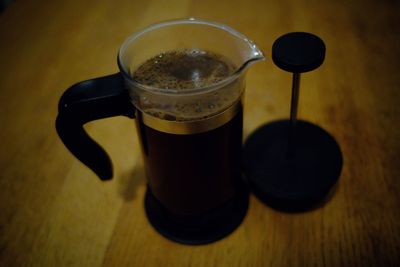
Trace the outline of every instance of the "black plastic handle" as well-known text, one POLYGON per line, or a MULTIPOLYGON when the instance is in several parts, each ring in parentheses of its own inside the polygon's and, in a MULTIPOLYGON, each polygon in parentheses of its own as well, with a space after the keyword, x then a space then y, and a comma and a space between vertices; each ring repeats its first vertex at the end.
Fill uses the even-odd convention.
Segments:
POLYGON ((124 86, 123 76, 119 73, 85 81, 76 84, 67 89, 62 96, 59 102, 58 110, 59 112, 56 121, 56 129, 59 136, 71 153, 98 175, 101 180, 107 180, 112 178, 112 164, 110 159, 106 152, 85 132, 83 125, 88 122, 99 119, 121 115, 134 118, 135 109, 129 100, 129 96, 124 86))

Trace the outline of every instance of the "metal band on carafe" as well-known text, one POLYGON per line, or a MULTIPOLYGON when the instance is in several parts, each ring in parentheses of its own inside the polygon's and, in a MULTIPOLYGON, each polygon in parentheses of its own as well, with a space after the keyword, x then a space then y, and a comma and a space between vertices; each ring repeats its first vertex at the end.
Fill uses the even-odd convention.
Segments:
POLYGON ((212 130, 221 126, 230 121, 238 112, 242 107, 242 99, 241 99, 222 112, 212 116, 205 118, 197 120, 179 121, 172 121, 166 120, 153 116, 141 111, 137 110, 136 113, 137 118, 142 121, 145 125, 158 131, 173 134, 193 134, 200 133, 212 130))

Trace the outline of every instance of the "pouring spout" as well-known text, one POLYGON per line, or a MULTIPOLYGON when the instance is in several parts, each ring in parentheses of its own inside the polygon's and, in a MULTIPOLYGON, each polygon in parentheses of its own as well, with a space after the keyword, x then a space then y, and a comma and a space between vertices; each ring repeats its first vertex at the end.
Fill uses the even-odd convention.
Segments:
POLYGON ((243 62, 234 73, 239 73, 243 72, 249 68, 250 66, 259 61, 264 61, 265 57, 263 53, 252 41, 246 38, 242 41, 247 42, 248 46, 248 51, 247 49, 246 53, 242 54, 243 60, 243 62))
POLYGON ((235 72, 236 73, 240 73, 248 69, 250 66, 259 61, 264 61, 265 59, 265 57, 261 54, 260 56, 251 58, 244 62, 235 72))

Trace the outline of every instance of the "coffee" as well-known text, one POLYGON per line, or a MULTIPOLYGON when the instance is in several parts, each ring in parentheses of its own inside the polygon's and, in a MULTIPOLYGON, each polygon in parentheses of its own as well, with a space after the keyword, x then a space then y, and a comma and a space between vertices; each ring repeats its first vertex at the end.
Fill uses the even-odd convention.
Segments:
POLYGON ((200 88, 215 84, 227 78, 234 72, 235 68, 233 64, 226 58, 218 54, 207 51, 196 49, 185 49, 166 52, 158 55, 148 60, 133 72, 133 79, 142 84, 158 88, 167 89, 173 89, 184 90, 200 88))
MULTIPOLYGON (((163 120, 180 121, 187 121, 206 120, 227 109, 235 103, 239 106, 236 113, 227 121, 218 127, 203 132, 187 134, 177 134, 164 132, 146 125, 139 115, 136 121, 144 156, 146 172, 150 189, 156 198, 171 212, 180 215, 197 215, 219 207, 234 197, 240 185, 240 162, 242 135, 242 108, 238 94, 228 94, 224 94, 192 103, 176 103, 175 107, 166 112, 163 105, 142 105, 142 111, 163 120)), ((181 91, 205 88, 222 82, 236 71, 234 65, 221 55, 202 50, 178 50, 164 53, 150 59, 137 68, 132 75, 135 81, 144 85, 162 89, 171 89, 181 91)), ((242 91, 237 88, 241 83, 229 84, 226 90, 242 91)))

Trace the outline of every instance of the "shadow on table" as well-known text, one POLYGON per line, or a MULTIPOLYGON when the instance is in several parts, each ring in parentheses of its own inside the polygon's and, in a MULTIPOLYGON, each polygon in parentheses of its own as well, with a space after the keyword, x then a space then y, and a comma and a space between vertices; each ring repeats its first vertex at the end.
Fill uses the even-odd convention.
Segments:
POLYGON ((277 206, 263 199, 256 195, 258 199, 265 203, 263 204, 279 212, 282 212, 290 214, 294 214, 312 212, 322 208, 329 202, 332 200, 339 190, 340 186, 340 181, 334 185, 326 196, 317 203, 313 205, 306 205, 304 208, 303 206, 295 207, 290 208, 286 207, 277 206))
POLYGON ((0 0, 0 14, 7 8, 12 1, 13 0, 0 0))
POLYGON ((121 175, 121 177, 119 185, 119 192, 121 196, 126 202, 134 200, 137 194, 139 187, 144 186, 145 186, 145 173, 143 164, 138 164, 129 172, 125 173, 121 175))

